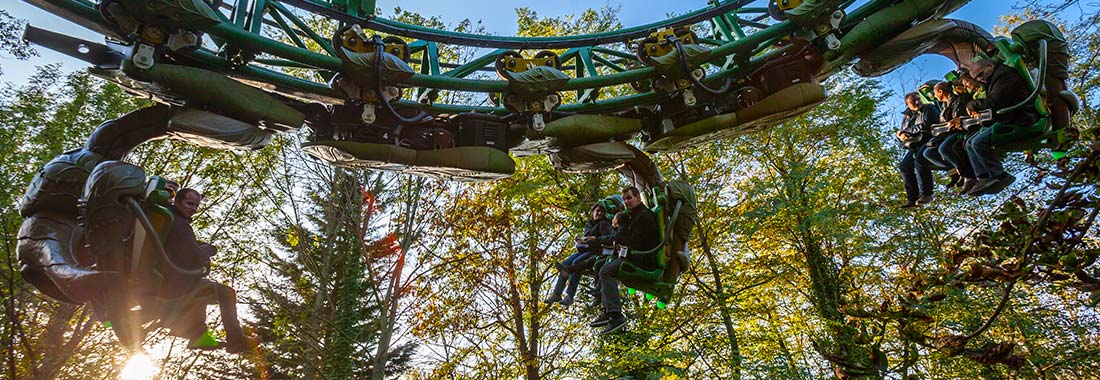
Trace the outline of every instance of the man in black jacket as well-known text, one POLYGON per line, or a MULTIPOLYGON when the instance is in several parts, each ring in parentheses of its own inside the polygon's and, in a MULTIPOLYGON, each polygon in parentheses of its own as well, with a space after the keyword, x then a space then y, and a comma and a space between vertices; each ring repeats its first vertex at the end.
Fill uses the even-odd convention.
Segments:
MULTIPOLYGON (((655 269, 657 265, 655 253, 646 255, 632 256, 625 258, 615 257, 608 261, 600 270, 600 284, 604 310, 603 314, 589 325, 593 327, 606 326, 601 335, 618 331, 626 322, 625 317, 622 313, 622 301, 619 293, 618 282, 619 267, 625 259, 636 265, 647 270, 655 269)), ((620 233, 616 235, 615 241, 618 246, 627 247, 631 251, 649 251, 660 245, 657 217, 653 212, 642 203, 640 191, 632 186, 622 189, 622 195, 625 206, 629 209, 630 217, 629 221, 620 233)))
POLYGON ((1017 104, 1025 100, 1029 94, 1029 85, 1022 76, 1010 67, 984 59, 980 59, 970 67, 971 75, 977 80, 986 84, 986 98, 974 100, 967 105, 967 112, 976 117, 982 110, 992 110, 994 125, 981 130, 967 141, 967 151, 978 181, 968 194, 974 196, 999 193, 1014 181, 1015 177, 1004 171, 1000 158, 994 150, 991 138, 994 130, 1000 124, 1022 127, 1030 126, 1037 122, 1038 116, 1033 106, 1026 105, 1006 114, 998 114, 997 111, 1017 104))
MULTIPOLYGON (((187 276, 168 269, 166 264, 162 263, 159 271, 165 276, 159 296, 166 299, 177 299, 186 295, 211 296, 217 299, 227 337, 224 347, 230 353, 244 352, 248 343, 237 316, 235 291, 228 286, 208 279, 203 276, 187 276)), ((210 266, 210 257, 216 253, 216 248, 210 244, 198 242, 191 224, 192 218, 198 209, 202 199, 202 194, 193 189, 185 188, 176 193, 172 210, 174 214, 173 222, 166 239, 165 250, 170 260, 176 265, 184 269, 192 270, 210 266)), ((190 339, 187 347, 191 349, 208 349, 217 347, 204 347, 201 342, 206 330, 206 304, 201 304, 168 317, 173 322, 168 324, 173 335, 190 339)))
POLYGON ((931 171, 933 164, 924 157, 923 152, 927 148, 925 144, 931 135, 932 125, 938 122, 940 111, 935 105, 923 103, 918 93, 912 92, 905 96, 906 109, 903 113, 904 117, 901 128, 896 134, 897 138, 903 141, 907 151, 899 166, 906 192, 906 203, 900 207, 909 208, 928 203, 932 200, 933 183, 931 171))

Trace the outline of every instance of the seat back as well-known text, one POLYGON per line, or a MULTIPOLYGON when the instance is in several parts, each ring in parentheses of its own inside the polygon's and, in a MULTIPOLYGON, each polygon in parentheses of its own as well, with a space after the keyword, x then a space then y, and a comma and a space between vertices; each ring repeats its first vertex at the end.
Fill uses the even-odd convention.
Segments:
MULTIPOLYGON (((1007 66, 1015 70, 1027 83, 1027 91, 1032 94, 1029 98, 1030 104, 1022 104, 1017 106, 1026 107, 1033 107, 1040 117, 1034 124, 1025 126, 1017 125, 998 124, 993 127, 992 143, 999 149, 1009 151, 1029 151, 1051 146, 1052 137, 1058 134, 1051 124, 1052 113, 1048 105, 1049 94, 1042 93, 1042 83, 1047 79, 1045 43, 1041 45, 1043 51, 1034 53, 1025 57, 1026 47, 1020 42, 1007 39, 999 39, 995 45, 998 50, 997 59, 1007 66), (1033 76, 1030 67, 1038 67, 1038 78, 1033 76), (1029 62, 1028 57, 1034 57, 1037 61, 1029 62)), ((1058 118, 1069 119, 1065 115, 1065 110, 1061 109, 1058 118)), ((997 113, 1006 112, 1016 106, 996 111, 997 113)))
MULTIPOLYGON (((1066 81, 1070 64, 1068 44, 1064 36, 1057 26, 1047 21, 1036 20, 1024 23, 1012 31, 1011 40, 1005 39, 998 41, 996 45, 999 51, 998 57, 1027 79, 1031 90, 1039 93, 1035 100, 1035 107, 1047 124, 1041 134, 1026 141, 1019 141, 1010 143, 1012 150, 1035 149, 1046 147, 1056 148, 1067 143, 1070 139, 1065 129, 1071 125, 1072 117, 1078 110, 1079 101, 1075 95, 1067 89, 1066 81), (1037 78, 1032 78, 1029 68, 1036 68, 1039 74, 1037 78)), ((1029 133, 1035 133, 1039 126, 1031 126, 1029 133)))
POLYGON ((621 195, 616 194, 607 197, 596 202, 604 207, 606 217, 610 220, 613 220, 614 215, 625 210, 625 206, 621 195))
POLYGON ((146 286, 151 289, 160 289, 163 283, 164 269, 157 248, 154 244, 164 247, 166 243, 175 216, 168 207, 170 194, 165 186, 167 181, 163 178, 158 176, 151 176, 145 188, 145 196, 141 204, 143 213, 153 227, 154 234, 150 234, 139 220, 140 216, 135 215, 134 225, 133 254, 138 260, 132 263, 135 272, 139 273, 146 282, 146 286), (158 239, 151 239, 155 235, 158 239))

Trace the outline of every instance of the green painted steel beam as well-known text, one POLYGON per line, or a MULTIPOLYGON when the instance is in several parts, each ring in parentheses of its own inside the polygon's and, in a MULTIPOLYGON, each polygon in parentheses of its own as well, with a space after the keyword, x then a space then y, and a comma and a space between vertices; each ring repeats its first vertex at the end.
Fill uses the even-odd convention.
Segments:
POLYGON ((232 16, 233 22, 236 26, 243 28, 246 26, 247 14, 249 0, 237 0, 234 7, 232 16))
POLYGON ((591 47, 594 52, 611 55, 618 57, 627 59, 637 61, 638 59, 635 54, 623 52, 616 50, 598 46, 591 47))
POLYGON ((428 42, 426 46, 425 55, 429 68, 428 74, 433 75, 440 75, 439 54, 438 45, 434 42, 428 42))
POLYGON ((498 49, 442 74, 441 76, 459 78, 463 78, 477 71, 481 68, 496 60, 497 57, 506 50, 502 49, 498 49))
MULTIPOLYGON (((735 39, 733 34, 731 30, 730 23, 729 19, 727 18, 727 14, 723 13, 715 17, 710 20, 711 22, 727 41, 731 41, 735 39)), ((718 0, 710 0, 709 2, 712 6, 717 4, 718 0)))
POLYGON ((427 41, 420 40, 417 40, 407 43, 407 47, 409 50, 410 55, 415 54, 425 49, 427 45, 427 41))
POLYGON ((617 72, 628 71, 622 67, 607 59, 593 53, 592 59, 617 72))
POLYGON ((744 38, 746 34, 741 26, 742 19, 738 16, 738 12, 735 11, 731 13, 733 18, 732 22, 729 18, 730 14, 723 15, 723 17, 732 27, 737 39, 744 38))
POLYGON ((298 68, 311 69, 312 67, 305 65, 295 61, 279 59, 261 58, 256 58, 254 62, 265 65, 273 66, 286 67, 298 68))
POLYGON ((769 40, 782 37, 788 35, 797 28, 788 20, 771 26, 768 28, 729 43, 717 47, 711 50, 704 61, 712 61, 718 59, 723 59, 730 55, 751 55, 752 51, 761 44, 769 40))
POLYGON ((699 37, 697 41, 702 44, 714 46, 720 46, 731 41, 732 40, 727 40, 715 39, 711 38, 699 37))
POLYGON ((266 0, 253 0, 253 8, 249 15, 248 31, 252 33, 256 33, 258 34, 262 32, 263 21, 265 12, 267 8, 266 4, 266 0))
POLYGON ((578 57, 580 48, 570 48, 561 54, 559 57, 560 62, 563 64, 578 57))
POLYGON ((592 54, 590 48, 580 49, 580 58, 587 72, 591 76, 596 76, 600 75, 592 59, 592 54))
POLYGON ((335 56, 335 52, 331 44, 330 39, 326 39, 317 34, 313 29, 284 6, 277 1, 273 1, 270 5, 277 11, 292 22, 296 26, 304 32, 329 54, 335 56))
POLYGON ((841 24, 841 28, 845 28, 850 27, 876 12, 893 4, 894 0, 872 0, 866 4, 847 14, 841 24))
MULTIPOLYGON (((578 74, 578 78, 582 76, 586 71, 589 77, 598 77, 600 75, 593 61, 591 50, 590 48, 583 48, 579 49, 579 64, 575 64, 578 74)), ((593 89, 577 90, 581 93, 578 96, 578 102, 586 102, 591 99, 595 95, 598 88, 591 88, 593 89)))
POLYGON ((269 13, 279 26, 282 31, 287 34, 290 39, 299 47, 304 49, 308 49, 307 45, 298 37, 298 33, 288 24, 278 12, 271 12, 269 13))
MULTIPOLYGON (((341 99, 345 96, 340 92, 326 85, 278 72, 269 69, 248 65, 231 72, 253 80, 269 83, 275 86, 276 90, 280 88, 303 92, 336 99, 341 99)), ((228 64, 224 58, 204 50, 195 50, 181 53, 188 57, 201 63, 206 69, 216 71, 225 71, 228 64)))
MULTIPOLYGON (((422 52, 421 63, 421 74, 436 76, 440 74, 439 54, 438 47, 435 42, 425 42, 422 52)), ((425 94, 430 89, 426 88, 419 88, 416 93, 417 98, 419 98, 425 94)), ((430 97, 434 98, 437 91, 432 90, 430 97)))
POLYGON ((637 69, 597 77, 581 78, 573 79, 566 83, 563 90, 574 90, 601 87, 605 87, 628 83, 652 77, 655 73, 654 67, 645 67, 637 69))
POLYGON ((375 0, 363 0, 361 5, 362 9, 366 16, 372 16, 376 14, 376 9, 377 9, 375 0))
POLYGON ((519 49, 554 49, 616 43, 645 36, 662 28, 690 25, 712 17, 716 14, 738 9, 754 0, 724 0, 719 7, 709 7, 690 12, 674 18, 638 26, 612 31, 571 36, 549 37, 532 37, 494 36, 438 30, 381 18, 360 18, 338 11, 315 0, 281 0, 284 2, 308 11, 320 13, 327 12, 331 16, 343 22, 360 24, 367 28, 381 32, 443 43, 468 46, 519 49))
POLYGON ((407 83, 413 86, 448 90, 478 92, 503 92, 507 89, 509 84, 505 81, 468 79, 457 77, 451 77, 443 75, 435 76, 431 76, 420 74, 414 74, 407 83))
POLYGON ((336 71, 340 71, 342 63, 338 58, 326 55, 319 54, 310 50, 291 46, 269 38, 251 33, 233 24, 221 23, 205 30, 209 34, 223 39, 235 45, 247 48, 254 51, 263 52, 283 58, 297 61, 314 67, 336 71))

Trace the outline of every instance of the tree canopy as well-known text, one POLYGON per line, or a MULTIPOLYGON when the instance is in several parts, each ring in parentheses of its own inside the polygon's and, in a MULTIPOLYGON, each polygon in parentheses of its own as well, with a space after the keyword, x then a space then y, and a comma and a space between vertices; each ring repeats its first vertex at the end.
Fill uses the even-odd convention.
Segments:
MULTIPOLYGON (((459 379, 813 379, 1096 378, 1100 372, 1100 244, 1094 223, 1100 210, 1100 129, 1096 110, 1100 79, 1100 11, 1086 6, 1081 18, 1058 21, 1071 32, 1071 89, 1082 101, 1074 123, 1080 139, 1064 157, 1007 155, 1008 168, 1021 179, 999 197, 969 198, 938 190, 935 204, 912 211, 895 208, 902 184, 895 168, 903 150, 893 141, 899 97, 882 83, 845 72, 828 79, 829 100, 810 112, 766 130, 654 157, 664 178, 691 183, 698 196, 698 223, 691 242, 692 269, 681 277, 674 299, 666 309, 624 290, 629 327, 624 333, 600 337, 587 324, 599 314, 584 295, 570 308, 542 303, 557 274, 556 264, 569 255, 592 204, 628 184, 616 173, 569 174, 555 170, 543 156, 518 158, 516 173, 507 179, 477 184, 460 184, 381 172, 334 168, 308 158, 297 148, 307 134, 279 136, 264 150, 228 153, 165 140, 143 145, 126 160, 205 193, 204 206, 194 221, 198 237, 219 247, 210 276, 239 290, 243 323, 260 338, 259 350, 241 356, 183 349, 186 342, 157 331, 144 344, 159 366, 156 378, 459 379)), ((83 143, 95 125, 150 104, 84 72, 64 74, 48 63, 26 85, 5 84, 0 96, 0 234, 3 238, 3 379, 114 378, 122 370, 127 354, 87 306, 60 303, 41 294, 20 277, 15 236, 22 222, 17 204, 33 174, 50 159, 83 143)), ((546 18, 527 8, 516 9, 518 36, 540 36, 598 32, 622 28, 616 9, 607 7, 574 15, 546 18)), ((1006 27, 1030 19, 1059 17, 1075 1, 1030 4, 1003 20, 1006 27)), ((0 35, 5 53, 24 60, 33 56, 12 31, 19 23, 0 10, 0 35)), ((448 25, 439 18, 396 9, 394 19, 439 29, 480 30, 477 21, 448 25)), ((468 55, 474 52, 444 49, 441 54, 468 55)), ((438 95, 459 99, 468 94, 445 92, 438 95)))

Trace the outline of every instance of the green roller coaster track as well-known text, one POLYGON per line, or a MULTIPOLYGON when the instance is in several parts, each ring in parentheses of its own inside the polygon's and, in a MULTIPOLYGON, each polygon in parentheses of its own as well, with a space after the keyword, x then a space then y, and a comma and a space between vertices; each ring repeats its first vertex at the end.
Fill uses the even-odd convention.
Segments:
MULTIPOLYGON (((327 75, 342 70, 342 61, 333 53, 330 41, 308 23, 306 15, 315 15, 361 26, 365 29, 416 39, 408 42, 413 62, 421 68, 402 85, 415 87, 417 95, 433 90, 493 93, 507 91, 508 81, 469 78, 472 74, 491 69, 491 62, 504 50, 492 50, 466 62, 441 62, 438 52, 440 44, 502 49, 567 49, 561 56, 564 71, 573 75, 562 89, 581 91, 626 84, 653 77, 655 69, 639 61, 634 52, 624 50, 625 44, 664 28, 709 24, 716 33, 700 42, 712 48, 700 61, 733 63, 707 76, 707 82, 743 75, 765 59, 775 43, 798 29, 790 20, 766 25, 767 8, 745 6, 753 1, 729 0, 664 21, 602 33, 557 37, 520 37, 480 35, 429 29, 374 16, 375 1, 269 0, 237 0, 231 4, 215 4, 220 22, 198 30, 211 36, 217 47, 175 52, 195 61, 201 67, 227 75, 262 82, 302 97, 338 100, 342 96, 327 84, 290 75, 280 70, 280 66, 311 70, 327 75), (226 64, 224 50, 229 46, 247 51, 259 57, 246 65, 234 67, 226 64), (609 73, 603 74, 596 68, 605 68, 609 73)), ((102 19, 95 3, 86 0, 26 0, 84 26, 121 40, 126 39, 102 19)), ((597 100, 591 98, 562 106, 558 111, 581 113, 604 113, 657 102, 657 95, 651 92, 597 100)), ((400 104, 441 112, 469 111, 506 113, 505 108, 405 101, 400 104)), ((875 0, 850 12, 841 27, 845 28, 894 2, 887 0, 875 0)), ((849 6, 853 1, 846 1, 840 6, 849 6)))

